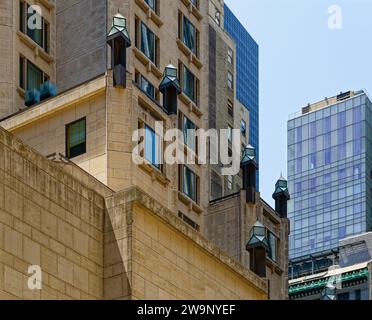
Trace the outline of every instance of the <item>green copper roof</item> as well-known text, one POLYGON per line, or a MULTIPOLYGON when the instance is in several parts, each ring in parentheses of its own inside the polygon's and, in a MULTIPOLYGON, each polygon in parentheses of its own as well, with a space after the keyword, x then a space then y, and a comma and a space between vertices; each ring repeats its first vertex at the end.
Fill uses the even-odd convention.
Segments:
POLYGON ((281 194, 283 193, 287 195, 288 199, 289 198, 288 185, 288 183, 286 179, 281 175, 281 176, 277 182, 275 186, 275 190, 273 195, 274 199, 276 195, 281 194))
POLYGON ((108 35, 108 39, 111 39, 115 37, 120 36, 124 38, 128 45, 130 45, 130 37, 127 28, 127 21, 125 17, 124 17, 119 13, 113 17, 112 26, 110 31, 108 35))
POLYGON ((253 162, 255 165, 256 163, 256 151, 254 147, 250 145, 247 145, 243 152, 241 163, 241 165, 244 165, 250 162, 253 162))
POLYGON ((179 94, 182 90, 181 89, 178 78, 178 72, 177 68, 170 64, 165 69, 164 76, 159 86, 159 90, 161 91, 170 86, 174 86, 179 94))
POLYGON ((250 238, 246 246, 246 249, 250 250, 249 249, 257 247, 264 247, 267 251, 269 250, 269 246, 268 241, 266 237, 266 228, 258 221, 257 221, 250 231, 250 238))
MULTIPOLYGON (((324 288, 328 283, 330 277, 325 277, 327 278, 324 278, 299 284, 293 285, 289 287, 289 294, 294 294, 306 291, 311 290, 322 288, 324 288)), ((341 279, 342 282, 345 282, 358 279, 361 279, 369 276, 369 273, 368 268, 363 268, 365 269, 362 269, 342 274, 341 279)))

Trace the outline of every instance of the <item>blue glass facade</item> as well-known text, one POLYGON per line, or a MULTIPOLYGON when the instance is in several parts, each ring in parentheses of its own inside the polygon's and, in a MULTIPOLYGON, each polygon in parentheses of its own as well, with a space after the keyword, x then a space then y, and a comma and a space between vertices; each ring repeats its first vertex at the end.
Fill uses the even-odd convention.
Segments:
MULTIPOLYGON (((236 88, 237 98, 250 112, 250 144, 256 148, 257 158, 259 161, 259 48, 257 44, 244 27, 228 7, 227 5, 224 6, 225 16, 224 20, 225 30, 235 42, 237 47, 236 57, 237 63, 237 79, 236 88)), ((256 185, 259 185, 258 180, 256 185)))
POLYGON ((372 191, 372 145, 371 141, 372 107, 370 100, 364 92, 360 92, 356 96, 333 105, 297 117, 288 122, 288 172, 289 190, 291 197, 288 206, 288 216, 291 222, 290 246, 289 259, 297 258, 338 247, 340 239, 371 230, 372 191))

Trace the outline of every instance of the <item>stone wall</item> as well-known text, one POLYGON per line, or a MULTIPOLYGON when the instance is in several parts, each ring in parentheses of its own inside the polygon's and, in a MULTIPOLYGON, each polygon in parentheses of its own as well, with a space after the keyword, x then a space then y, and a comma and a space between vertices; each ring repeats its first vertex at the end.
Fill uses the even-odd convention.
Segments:
POLYGON ((239 264, 213 244, 185 224, 172 213, 139 189, 131 189, 116 194, 107 200, 109 223, 106 223, 105 241, 107 250, 105 250, 105 276, 104 287, 110 298, 119 299, 131 297, 137 299, 216 299, 220 300, 241 299, 247 300, 254 299, 267 299, 267 282, 239 264))
POLYGON ((69 165, 70 174, 58 165, 48 160, 34 151, 2 129, 0 129, 0 299, 103 299, 103 227, 105 207, 104 196, 110 194, 109 190, 93 178, 88 176, 79 168, 69 165), (30 290, 26 284, 29 278, 28 269, 30 265, 40 265, 42 272, 42 290, 30 290))

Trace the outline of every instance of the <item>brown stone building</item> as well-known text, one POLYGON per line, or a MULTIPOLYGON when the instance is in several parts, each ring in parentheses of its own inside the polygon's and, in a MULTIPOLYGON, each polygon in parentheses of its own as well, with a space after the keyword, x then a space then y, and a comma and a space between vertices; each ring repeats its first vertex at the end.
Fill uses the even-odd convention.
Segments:
MULTIPOLYGON (((258 198, 254 206, 244 202, 244 190, 237 198, 234 194, 243 186, 244 174, 232 178, 221 176, 220 171, 201 164, 176 165, 160 163, 158 155, 163 153, 170 143, 158 144, 155 122, 162 122, 164 134, 168 129, 178 128, 186 134, 182 149, 185 154, 198 154, 197 139, 187 133, 187 129, 240 127, 241 120, 248 122, 248 113, 236 102, 234 89, 229 87, 227 74, 235 74, 234 44, 213 20, 213 1, 182 0, 178 1, 147 0, 67 1, 29 0, 21 1, 5 0, 0 15, 0 38, 11 45, 0 47, 1 57, 0 70, 5 75, 1 80, 0 113, 3 117, 0 125, 23 142, 1 130, 3 148, 0 152, 3 176, 0 237, 1 258, 0 265, 0 291, 5 297, 31 298, 24 287, 28 262, 41 266, 50 295, 42 290, 34 298, 168 298, 247 299, 286 298, 288 222, 258 198), (250 254, 245 247, 255 221, 259 221, 279 239, 274 243, 280 260, 266 259, 266 250, 261 260, 268 264, 268 271, 261 275, 251 264, 250 254), (138 165, 132 161, 133 131, 144 128, 144 164, 138 165), (43 30, 38 34, 26 26, 29 5, 40 5, 43 30), (216 205, 208 201, 228 194, 237 200, 229 214, 213 215, 216 205), (220 236, 229 237, 223 219, 233 220, 241 230, 239 241, 222 244, 220 236), (33 245, 36 258, 27 260, 27 255, 29 243, 33 245), (221 79, 225 79, 226 100, 220 98, 221 79), (216 95, 209 92, 214 73, 219 75, 215 80, 216 95), (213 33, 218 40, 214 51, 210 47, 213 33), (216 71, 211 70, 212 53, 216 71), (21 203, 21 207, 11 207, 14 202, 21 203), (228 108, 233 102, 233 112, 228 108), (211 99, 219 101, 213 105, 211 99)), ((216 0, 219 10, 223 13, 223 5, 216 0)))

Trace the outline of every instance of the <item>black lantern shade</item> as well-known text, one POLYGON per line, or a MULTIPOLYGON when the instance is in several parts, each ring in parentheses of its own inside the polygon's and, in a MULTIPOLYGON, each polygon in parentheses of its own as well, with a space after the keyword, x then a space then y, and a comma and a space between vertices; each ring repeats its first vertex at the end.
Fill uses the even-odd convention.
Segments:
POLYGON ((114 87, 126 88, 126 52, 127 48, 131 46, 131 42, 127 28, 127 20, 123 16, 118 13, 113 18, 112 26, 110 31, 107 37, 107 42, 111 48, 111 64, 113 71, 113 75, 114 87))
POLYGON ((267 252, 269 252, 269 246, 268 241, 266 235, 266 229, 261 223, 257 221, 254 225, 250 231, 250 237, 248 242, 246 245, 246 249, 250 254, 250 269, 254 272, 261 277, 266 277, 266 262, 267 252))
POLYGON ((254 146, 249 145, 244 149, 241 164, 241 168, 243 171, 243 188, 246 192, 246 199, 247 203, 255 203, 256 183, 256 173, 258 166, 256 159, 256 152, 254 146))
POLYGON ((290 200, 290 195, 288 191, 288 184, 286 179, 282 176, 281 176, 277 182, 275 186, 275 190, 272 197, 275 201, 275 210, 279 213, 281 217, 287 217, 287 201, 290 200))
POLYGON ((177 108, 178 100, 177 96, 181 93, 181 89, 178 78, 178 72, 177 68, 170 64, 165 69, 164 75, 162 80, 159 86, 159 90, 163 95, 163 107, 167 110, 168 114, 177 114, 177 108))

